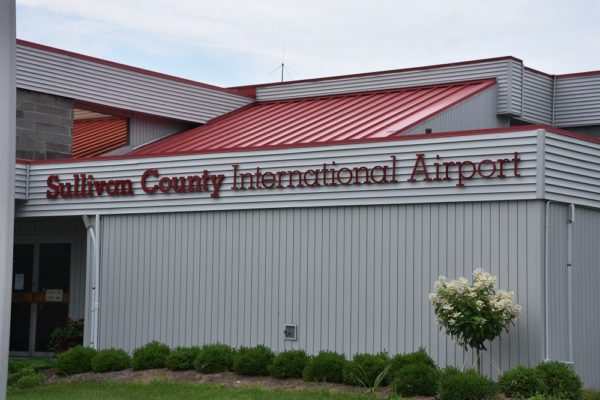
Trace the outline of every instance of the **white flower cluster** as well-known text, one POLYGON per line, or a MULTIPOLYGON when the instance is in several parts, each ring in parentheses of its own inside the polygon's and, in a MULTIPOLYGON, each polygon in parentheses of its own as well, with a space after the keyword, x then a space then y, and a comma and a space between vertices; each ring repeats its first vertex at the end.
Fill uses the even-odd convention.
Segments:
POLYGON ((482 341, 476 344, 474 338, 483 336, 473 332, 478 331, 484 331, 488 341, 499 335, 502 329, 507 329, 509 325, 513 324, 521 310, 520 305, 512 303, 514 293, 502 290, 496 290, 496 277, 480 268, 473 272, 473 283, 462 277, 457 280, 449 280, 441 275, 434 285, 435 292, 430 294, 429 298, 434 307, 438 324, 442 327, 462 345, 477 346, 483 346, 482 341))

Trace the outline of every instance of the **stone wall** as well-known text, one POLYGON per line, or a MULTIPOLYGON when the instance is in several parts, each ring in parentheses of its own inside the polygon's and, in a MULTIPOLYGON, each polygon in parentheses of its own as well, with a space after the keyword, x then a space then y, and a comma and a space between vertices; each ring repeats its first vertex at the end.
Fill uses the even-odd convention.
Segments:
POLYGON ((57 96, 20 89, 17 91, 16 140, 16 158, 38 160, 71 157, 73 100, 57 96))

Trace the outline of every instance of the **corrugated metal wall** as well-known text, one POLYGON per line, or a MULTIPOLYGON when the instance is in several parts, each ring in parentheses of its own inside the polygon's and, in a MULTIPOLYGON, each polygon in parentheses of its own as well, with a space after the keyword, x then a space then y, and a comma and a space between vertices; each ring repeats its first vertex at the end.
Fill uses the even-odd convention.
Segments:
POLYGON ((556 82, 555 113, 555 125, 559 127, 567 127, 587 125, 600 125, 600 74, 565 78, 559 78, 556 82))
MULTIPOLYGON (((218 341, 237 346, 264 343, 277 351, 299 346, 313 353, 324 348, 346 353, 388 351, 392 353, 411 351, 423 344, 441 364, 463 365, 463 353, 438 330, 428 300, 435 279, 441 274, 453 277, 468 275, 479 265, 499 276, 499 287, 515 291, 517 300, 525 309, 516 327, 491 345, 491 355, 504 369, 523 363, 536 363, 541 359, 543 326, 541 294, 543 245, 543 202, 538 201, 322 208, 105 216, 102 225, 100 341, 101 348, 119 347, 129 350, 155 339, 173 346, 199 344, 218 341), (283 341, 282 331, 285 323, 298 324, 298 342, 283 341)), ((485 369, 489 373, 492 369, 486 360, 485 369)))
POLYGON ((162 137, 188 129, 197 125, 184 121, 180 121, 155 117, 141 114, 134 114, 130 116, 129 123, 129 144, 135 147, 162 137))
POLYGON ((82 101, 160 116, 201 123, 252 102, 251 98, 240 96, 222 91, 115 67, 36 48, 21 44, 16 45, 16 73, 17 87, 66 97, 82 101))
POLYGON ((523 108, 522 119, 535 123, 552 125, 553 109, 552 111, 553 89, 553 78, 525 68, 523 79, 523 108))
POLYGON ((509 123, 508 118, 498 116, 496 111, 497 103, 497 88, 493 87, 438 115, 430 119, 425 122, 415 126, 402 133, 402 135, 424 133, 428 127, 434 132, 446 132, 494 128, 508 127, 509 123))
POLYGON ((16 208, 18 216, 79 215, 91 213, 114 214, 146 213, 151 212, 210 211, 233 209, 295 207, 310 207, 352 205, 507 200, 527 200, 536 198, 537 130, 496 134, 464 135, 428 138, 419 137, 391 142, 378 142, 359 144, 191 155, 186 156, 131 158, 31 165, 29 200, 16 208), (261 190, 232 190, 232 164, 239 164, 240 172, 255 172, 258 166, 265 171, 307 170, 336 162, 337 168, 390 164, 392 155, 397 156, 398 184, 345 185, 261 190), (425 153, 430 165, 437 154, 445 160, 470 160, 474 162, 485 159, 512 158, 515 151, 520 152, 519 177, 508 174, 506 179, 474 179, 459 188, 456 180, 432 182, 407 182, 413 170, 417 153, 425 153), (91 173, 97 179, 131 179, 135 196, 105 196, 53 199, 46 199, 48 175, 59 174, 62 180, 71 181, 76 173, 91 173), (159 168, 161 176, 187 176, 191 174, 201 174, 204 169, 225 175, 219 199, 211 198, 209 193, 165 193, 145 194, 141 189, 140 177, 147 168, 159 168))
POLYGON ((545 199, 568 203, 573 203, 581 205, 600 208, 600 144, 581 140, 553 133, 546 133, 545 142, 545 199))
POLYGON ((70 289, 69 316, 74 319, 84 318, 85 312, 86 270, 86 260, 87 238, 86 231, 80 218, 33 218, 23 219, 19 218, 15 220, 15 242, 27 243, 42 242, 50 243, 54 242, 58 243, 67 241, 72 243, 72 252, 70 272, 70 289))
POLYGON ((600 330, 600 313, 598 309, 600 302, 600 250, 599 242, 600 234, 600 211, 577 206, 574 227, 573 291, 574 295, 573 310, 574 335, 573 339, 574 347, 575 366, 577 371, 583 378, 587 386, 600 389, 600 347, 598 343, 598 334, 600 330))
MULTIPOLYGON (((573 322, 572 333, 574 370, 584 379, 585 387, 600 389, 600 348, 598 344, 598 332, 600 332, 600 314, 597 309, 600 302, 600 247, 597 242, 600 235, 600 210, 576 206, 573 230, 572 303, 573 322)), ((568 252, 568 219, 569 215, 568 204, 555 204, 550 205, 548 263, 548 304, 550 351, 548 358, 554 360, 569 361, 569 315, 567 266, 568 252)))
POLYGON ((20 200, 24 200, 28 198, 28 166, 25 164, 16 163, 15 168, 15 199, 20 200))
POLYGON ((520 71, 521 63, 513 59, 495 61, 451 66, 438 68, 413 70, 354 77, 307 82, 303 82, 261 87, 257 87, 257 100, 261 101, 296 98, 328 95, 335 94, 417 86, 496 77, 498 81, 498 113, 504 114, 519 113, 521 108, 520 91, 520 75, 514 75, 516 71, 520 71))

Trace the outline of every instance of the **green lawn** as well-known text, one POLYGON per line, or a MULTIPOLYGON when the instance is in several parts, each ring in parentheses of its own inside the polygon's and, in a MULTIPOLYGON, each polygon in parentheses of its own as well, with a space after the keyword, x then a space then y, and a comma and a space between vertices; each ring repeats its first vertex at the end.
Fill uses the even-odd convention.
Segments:
POLYGON ((31 389, 13 389, 9 391, 8 399, 21 400, 31 399, 40 400, 49 399, 56 400, 67 399, 90 400, 120 399, 127 400, 135 399, 152 400, 185 400, 189 399, 226 400, 319 400, 323 399, 334 400, 372 400, 379 397, 371 395, 363 395, 343 393, 334 393, 316 390, 288 391, 253 388, 232 388, 215 385, 201 385, 170 382, 153 382, 148 384, 136 383, 121 383, 105 382, 103 383, 77 383, 44 385, 31 389))

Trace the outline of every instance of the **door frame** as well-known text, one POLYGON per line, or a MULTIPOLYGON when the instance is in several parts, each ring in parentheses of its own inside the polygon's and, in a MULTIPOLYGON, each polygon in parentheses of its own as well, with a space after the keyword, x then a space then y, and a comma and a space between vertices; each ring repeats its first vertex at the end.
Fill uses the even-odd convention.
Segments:
MULTIPOLYGON (((40 244, 70 244, 70 253, 69 257, 70 261, 69 270, 69 291, 71 292, 72 269, 75 261, 74 252, 74 243, 75 239, 70 235, 58 235, 53 237, 43 236, 32 236, 19 238, 14 240, 14 244, 30 244, 34 246, 33 270, 32 279, 32 291, 37 291, 38 287, 40 260, 40 244)), ((47 357, 55 355, 51 352, 45 352, 35 351, 35 343, 37 327, 37 319, 38 303, 31 303, 29 335, 29 351, 10 351, 8 356, 23 357, 47 357)), ((69 298, 68 309, 68 315, 71 311, 71 301, 69 298)))

